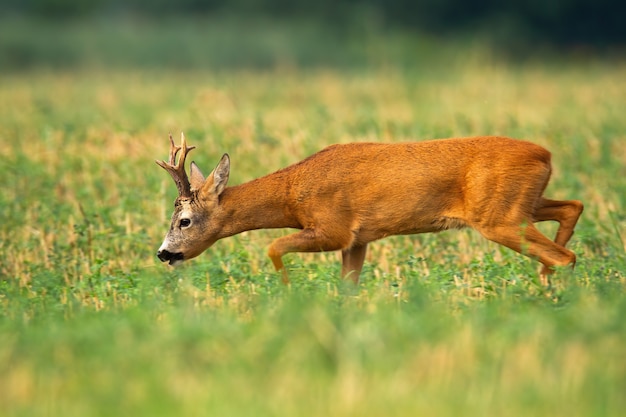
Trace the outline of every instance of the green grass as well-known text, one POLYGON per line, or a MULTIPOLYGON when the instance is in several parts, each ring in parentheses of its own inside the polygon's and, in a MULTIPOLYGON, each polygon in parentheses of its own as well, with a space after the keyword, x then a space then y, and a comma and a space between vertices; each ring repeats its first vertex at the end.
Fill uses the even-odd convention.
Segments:
MULTIPOLYGON (((389 416, 441 415, 562 416, 621 416, 626 408, 626 180, 626 120, 623 116, 626 66, 615 64, 509 66, 479 53, 449 66, 349 71, 283 68, 271 71, 191 72, 119 71, 38 72, 4 75, 0 83, 0 416, 234 415, 389 416), (570 246, 580 257, 576 270, 557 273, 549 290, 538 284, 538 263, 487 242, 471 231, 391 238, 372 244, 359 288, 346 287, 340 280, 337 254, 288 255, 292 287, 283 287, 264 252, 271 239, 289 231, 255 231, 222 241, 198 258, 175 270, 159 263, 154 256, 168 226, 176 186, 153 161, 167 156, 167 134, 183 131, 196 149, 191 156, 208 172, 225 151, 232 157, 231 184, 243 182, 297 161, 330 143, 369 140, 390 141, 497 133, 528 139, 552 150, 555 172, 547 194, 556 198, 579 198, 587 205, 570 246)), ((554 234, 554 226, 544 225, 546 233, 554 234)))

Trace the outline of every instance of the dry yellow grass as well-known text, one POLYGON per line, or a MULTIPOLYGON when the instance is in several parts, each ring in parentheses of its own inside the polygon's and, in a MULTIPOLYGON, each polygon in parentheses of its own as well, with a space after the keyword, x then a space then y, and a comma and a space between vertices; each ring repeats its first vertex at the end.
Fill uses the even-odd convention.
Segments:
MULTIPOLYGON (((437 76, 395 71, 347 74, 332 71, 261 73, 242 72, 229 74, 193 73, 166 74, 120 73, 44 74, 24 77, 16 75, 4 78, 0 90, 0 136, 4 144, 0 149, 10 184, 2 189, 7 202, 22 198, 24 192, 45 182, 45 198, 38 199, 34 188, 21 216, 26 226, 0 230, 5 254, 5 270, 25 285, 30 281, 27 263, 49 267, 54 242, 62 241, 73 247, 71 257, 79 277, 92 272, 93 260, 107 258, 104 273, 134 266, 152 268, 157 264, 146 249, 157 244, 165 230, 174 191, 168 179, 151 161, 166 155, 166 133, 185 131, 191 143, 198 146, 192 157, 208 172, 223 152, 230 152, 233 162, 232 184, 245 181, 293 163, 331 143, 355 141, 401 141, 453 136, 496 134, 522 137, 545 146, 554 153, 554 180, 547 192, 557 198, 577 198, 586 202, 585 223, 624 231, 624 188, 621 180, 626 174, 626 135, 619 109, 626 94, 625 66, 548 69, 537 65, 519 69, 491 62, 477 62, 468 68, 454 68, 437 76), (147 237, 138 253, 121 239, 105 239, 112 226, 98 217, 85 219, 104 206, 110 208, 113 225, 126 237, 143 231, 147 237), (87 238, 98 240, 87 249, 75 244, 79 235, 74 225, 84 221, 87 238), (19 164, 24 158, 39 169, 35 173, 22 172, 19 164), (11 250, 15 243, 29 241, 33 250, 11 250), (55 200, 68 208, 62 215, 54 215, 55 200)), ((418 239, 394 238, 372 245, 368 260, 376 265, 375 273, 403 278, 406 271, 395 254, 401 249, 403 258, 409 252, 445 263, 440 254, 454 254, 460 284, 479 289, 481 277, 463 266, 490 253, 498 262, 527 262, 515 257, 502 257, 501 251, 469 231, 450 236, 418 239)), ((218 255, 244 244, 254 273, 269 270, 263 245, 282 231, 254 232, 219 245, 218 255)), ((335 254, 303 255, 306 261, 336 262, 335 254)), ((430 274, 424 262, 410 265, 424 275, 430 274)))

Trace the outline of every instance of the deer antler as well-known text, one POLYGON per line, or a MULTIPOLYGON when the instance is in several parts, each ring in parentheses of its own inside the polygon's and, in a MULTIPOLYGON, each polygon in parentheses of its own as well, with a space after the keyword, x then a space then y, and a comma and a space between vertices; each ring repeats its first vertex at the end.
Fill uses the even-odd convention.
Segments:
POLYGON ((171 175, 175 182, 179 192, 179 197, 191 197, 191 186, 187 175, 185 171, 185 160, 188 152, 195 148, 195 146, 187 146, 186 140, 184 134, 181 132, 181 146, 176 146, 171 134, 169 136, 171 146, 170 148, 169 163, 157 160, 156 163, 167 171, 171 175), (183 150, 177 164, 176 162, 176 157, 179 151, 183 150))

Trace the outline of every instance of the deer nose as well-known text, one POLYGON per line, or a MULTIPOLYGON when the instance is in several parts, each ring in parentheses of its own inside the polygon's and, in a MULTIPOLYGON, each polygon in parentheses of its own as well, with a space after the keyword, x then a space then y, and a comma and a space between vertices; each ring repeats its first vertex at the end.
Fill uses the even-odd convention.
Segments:
POLYGON ((166 250, 159 250, 157 253, 157 257, 163 262, 165 262, 171 260, 174 254, 166 250))
POLYGON ((159 250, 157 253, 157 257, 163 262, 169 261, 170 265, 174 265, 183 261, 184 260, 184 256, 182 252, 173 253, 167 250, 159 250))

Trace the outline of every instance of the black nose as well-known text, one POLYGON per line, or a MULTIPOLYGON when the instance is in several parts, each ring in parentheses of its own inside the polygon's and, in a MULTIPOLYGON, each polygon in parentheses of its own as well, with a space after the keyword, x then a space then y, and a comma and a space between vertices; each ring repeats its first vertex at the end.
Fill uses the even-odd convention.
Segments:
POLYGON ((157 257, 163 262, 164 262, 168 261, 172 259, 173 255, 172 253, 166 250, 159 250, 157 253, 157 257))
POLYGON ((157 253, 157 257, 163 262, 170 261, 170 265, 171 264, 177 261, 181 261, 185 258, 184 257, 182 253, 173 253, 166 250, 159 250, 157 253))

